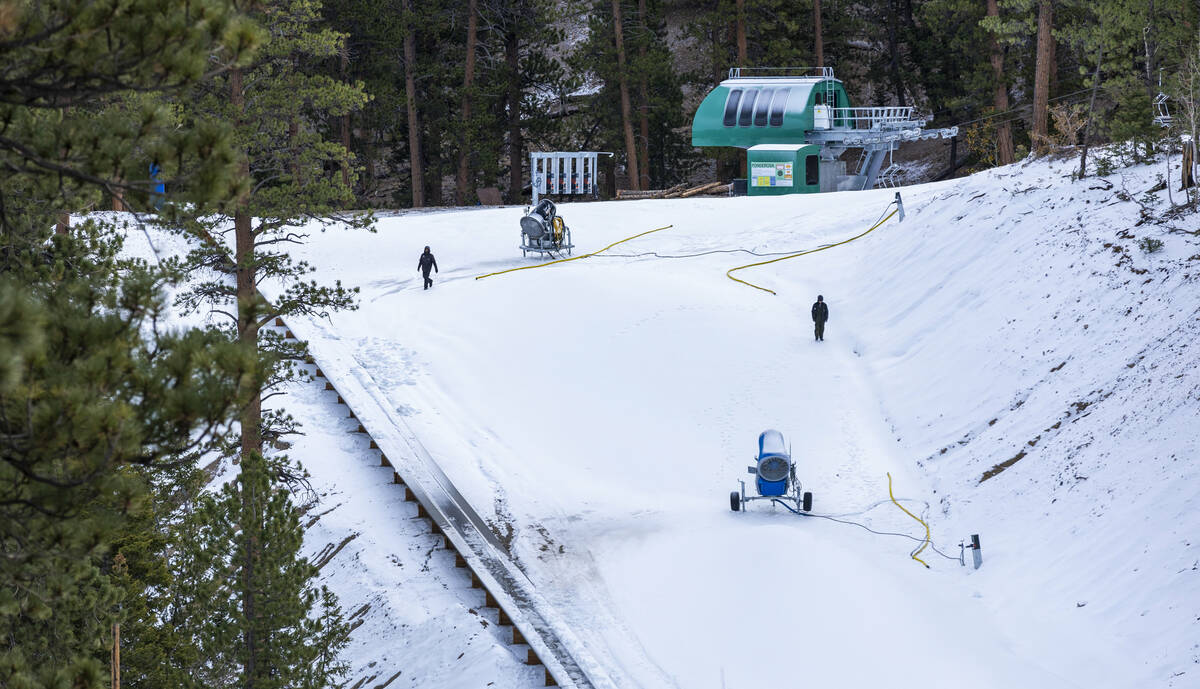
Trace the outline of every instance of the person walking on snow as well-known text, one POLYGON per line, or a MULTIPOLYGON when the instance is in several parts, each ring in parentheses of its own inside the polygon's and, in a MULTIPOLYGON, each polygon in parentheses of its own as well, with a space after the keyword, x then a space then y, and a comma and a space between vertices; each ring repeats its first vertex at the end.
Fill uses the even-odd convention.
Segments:
POLYGON ((824 328, 829 316, 827 304, 823 300, 823 295, 818 295, 817 300, 812 306, 811 311, 812 319, 815 325, 815 341, 823 341, 824 328))
POLYGON ((430 277, 431 268, 434 272, 438 271, 436 260, 431 251, 429 246, 425 246, 424 251, 419 258, 418 267, 424 278, 424 289, 428 289, 433 283, 430 277))

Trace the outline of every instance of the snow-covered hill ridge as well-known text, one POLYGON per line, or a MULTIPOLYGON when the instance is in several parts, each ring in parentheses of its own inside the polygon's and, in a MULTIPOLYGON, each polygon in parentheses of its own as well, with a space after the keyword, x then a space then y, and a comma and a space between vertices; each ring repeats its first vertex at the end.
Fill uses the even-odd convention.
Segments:
POLYGON ((861 342, 855 347, 872 372, 883 407, 906 454, 927 471, 941 500, 941 514, 962 533, 982 531, 987 563, 980 576, 1001 580, 1008 594, 996 613, 1016 617, 1005 609, 1051 606, 1088 626, 1110 630, 1129 645, 1128 661, 1153 686, 1200 686, 1200 469, 1197 462, 1200 433, 1200 244, 1195 213, 1157 222, 1168 210, 1166 190, 1145 193, 1156 185, 1163 165, 1127 169, 1106 179, 1069 180, 1075 162, 1020 164, 972 176, 911 207, 907 226, 859 257, 854 270, 865 275, 902 271, 904 280, 855 281, 851 308, 863 328, 888 332, 886 342, 861 342), (1163 242, 1161 250, 1148 254, 1140 245, 1145 238, 1163 242))
POLYGON ((893 194, 885 190, 809 196, 562 204, 581 251, 670 223, 675 227, 619 246, 607 256, 474 281, 482 273, 531 263, 516 251, 518 208, 408 215, 381 220, 379 233, 316 232, 299 252, 318 268, 317 280, 362 286, 362 309, 301 328, 324 369, 353 371, 420 441, 510 548, 513 557, 618 681, 631 686, 745 687, 805 681, 843 687, 951 687, 970 675, 979 687, 1190 687, 1197 678, 1200 590, 1196 543, 1198 378, 1194 358, 1198 311, 1196 217, 1141 222, 1155 180, 1155 168, 1131 168, 1109 179, 1070 180, 1071 162, 1030 161, 960 180, 902 189, 908 216, 848 245, 737 274, 777 290, 777 298, 725 279, 725 270, 758 258, 732 252, 672 260, 655 257, 747 248, 761 253, 811 248, 857 235, 877 218, 893 194), (847 514, 882 531, 924 532, 887 502, 887 472, 914 509, 926 500, 935 541, 947 552, 971 532, 982 535, 985 566, 977 572, 936 557, 927 571, 907 558, 912 544, 766 508, 731 514, 725 498, 744 472, 756 435, 765 427, 779 427, 793 444, 803 480, 823 514, 847 514), (807 309, 818 292, 831 303, 826 343, 813 343, 807 309), (428 243, 441 264, 433 290, 422 291, 413 263, 428 243), (796 663, 756 662, 768 638, 795 650, 796 663), (1163 241, 1163 250, 1147 254, 1136 245, 1143 236, 1163 241))

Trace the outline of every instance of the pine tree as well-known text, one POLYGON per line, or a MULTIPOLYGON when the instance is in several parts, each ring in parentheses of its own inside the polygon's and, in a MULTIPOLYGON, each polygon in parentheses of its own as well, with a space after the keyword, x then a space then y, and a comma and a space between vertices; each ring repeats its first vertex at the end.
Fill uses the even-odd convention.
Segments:
POLYGON ((403 37, 404 55, 405 93, 408 121, 408 141, 410 153, 410 168, 412 179, 412 206, 417 208, 425 206, 425 183, 421 128, 417 105, 416 74, 416 43, 417 23, 412 8, 411 0, 405 0, 403 8, 406 26, 403 37))
POLYGON ((651 187, 669 185, 685 179, 694 167, 696 156, 686 137, 687 116, 683 110, 683 78, 675 71, 667 40, 663 5, 647 1, 645 14, 637 14, 639 32, 630 34, 633 57, 622 71, 617 50, 612 2, 596 2, 590 17, 588 39, 580 43, 568 61, 577 70, 600 82, 604 87, 588 99, 587 117, 595 121, 591 129, 597 132, 593 138, 603 150, 626 150, 626 157, 639 155, 637 146, 629 151, 620 86, 623 76, 630 83, 645 83, 645 158, 649 163, 645 176, 651 187))
POLYGON ((612 29, 615 42, 615 51, 617 62, 615 77, 618 88, 627 169, 630 189, 640 190, 641 179, 639 172, 637 151, 633 129, 628 82, 629 81, 623 36, 626 30, 622 16, 622 0, 611 0, 612 14, 612 29))
POLYGON ((303 278, 313 270, 309 264, 291 259, 282 247, 304 240, 302 226, 311 221, 317 228, 337 221, 354 228, 369 227, 373 220, 369 215, 336 216, 337 206, 354 201, 351 187, 344 183, 343 167, 352 163, 349 152, 326 136, 330 122, 367 102, 361 84, 345 84, 318 71, 313 64, 336 57, 342 49, 342 35, 318 27, 320 4, 311 0, 281 0, 253 14, 271 37, 252 64, 231 70, 227 76, 206 84, 186 110, 195 127, 216 121, 232 122, 236 137, 236 154, 244 183, 238 196, 219 207, 225 214, 202 215, 207 209, 198 207, 183 229, 201 239, 203 246, 192 257, 192 265, 227 265, 236 280, 207 280, 186 295, 181 303, 189 310, 213 302, 229 317, 235 339, 263 360, 258 376, 247 382, 250 401, 242 415, 242 455, 262 451, 264 439, 280 432, 271 422, 284 419, 268 414, 264 423, 261 391, 287 375, 287 360, 298 358, 302 352, 260 329, 278 316, 327 314, 330 310, 353 307, 353 292, 340 285, 320 286, 303 278), (268 278, 288 286, 274 303, 265 303, 256 286, 268 278), (234 232, 233 263, 229 266, 224 247, 211 241, 231 220, 234 232))
POLYGON ((1056 71, 1053 29, 1053 4, 1051 0, 1038 0, 1038 18, 1036 58, 1036 75, 1034 85, 1034 98, 1031 129, 1032 146, 1039 150, 1045 150, 1048 142, 1048 107, 1051 76, 1056 71))
POLYGON ((182 572, 208 561, 184 562, 180 546, 181 538, 174 534, 182 510, 198 497, 206 473, 198 467, 199 456, 190 455, 168 465, 135 468, 137 477, 144 482, 150 497, 141 508, 129 514, 113 543, 110 557, 105 558, 102 568, 112 572, 112 581, 123 590, 120 605, 120 684, 126 689, 153 689, 178 685, 175 674, 181 666, 199 671, 198 650, 187 626, 165 615, 176 604, 177 579, 182 572))
POLYGON ((194 198, 214 198, 227 194, 234 182, 224 133, 216 129, 177 129, 163 98, 235 63, 254 49, 259 37, 252 25, 238 17, 230 0, 196 0, 185 5, 169 0, 144 0, 133 3, 98 3, 87 0, 50 0, 37 3, 5 3, 0 14, 0 63, 6 65, 0 78, 0 121, 5 122, 0 138, 0 232, 6 245, 19 240, 26 246, 39 244, 62 212, 97 207, 105 197, 145 196, 149 190, 148 167, 152 161, 166 165, 188 160, 197 174, 179 181, 194 198))
POLYGON ((260 34, 225 0, 196 0, 185 5, 167 0, 115 3, 51 0, 37 3, 6 3, 0 11, 0 59, 6 67, 0 78, 0 167, 0 329, 4 343, 0 357, 0 550, 0 676, 6 686, 103 686, 115 627, 140 605, 140 594, 114 550, 144 514, 153 497, 140 469, 166 465, 219 442, 239 400, 235 383, 253 365, 223 338, 201 331, 165 332, 158 327, 165 313, 164 284, 179 277, 168 267, 118 260, 118 228, 92 221, 50 237, 69 212, 100 206, 107 197, 123 199, 140 211, 148 207, 148 164, 158 161, 173 180, 176 202, 205 202, 235 189, 229 131, 221 126, 179 129, 168 102, 182 90, 243 60, 255 48, 260 34))
MULTIPOLYGON (((190 310, 211 302, 230 318, 230 337, 260 363, 254 375, 243 380, 246 403, 240 416, 241 477, 227 500, 240 500, 236 513, 229 504, 220 508, 230 524, 209 523, 208 529, 232 528, 238 548, 228 565, 237 576, 220 584, 234 589, 233 609, 219 612, 213 620, 195 620, 201 650, 200 658, 220 658, 200 673, 212 684, 231 674, 247 689, 296 685, 305 672, 315 672, 308 649, 322 630, 296 621, 296 616, 307 616, 317 601, 305 588, 313 573, 296 556, 303 535, 280 490, 285 464, 278 460, 268 475, 262 457, 265 442, 295 430, 295 421, 282 412, 264 412, 262 403, 276 385, 292 377, 292 361, 304 356, 302 346, 288 343, 262 327, 279 316, 328 314, 331 310, 353 308, 353 291, 336 284, 326 287, 304 279, 314 268, 291 258, 282 248, 303 241, 305 223, 320 227, 339 220, 353 229, 371 225, 369 214, 335 218, 336 208, 353 201, 352 187, 346 183, 345 169, 352 163, 349 151, 327 137, 337 120, 367 102, 361 84, 346 84, 329 75, 323 64, 340 56, 344 36, 320 26, 320 3, 310 0, 281 0, 265 5, 254 5, 251 14, 271 37, 250 64, 234 69, 200 93, 188 111, 196 122, 229 120, 235 129, 244 192, 221 207, 226 217, 198 217, 185 227, 202 241, 191 257, 193 265, 216 265, 233 274, 206 281, 182 297, 181 303, 190 310), (257 289, 262 280, 277 280, 286 285, 281 295, 269 303, 257 289), (214 238, 232 219, 232 262, 214 238)), ((198 586, 208 586, 200 575, 192 575, 198 586)), ((336 605, 325 613, 337 617, 336 605)))
POLYGON ((464 77, 462 91, 462 105, 461 110, 462 124, 458 143, 459 147, 455 194, 455 205, 466 205, 474 194, 473 175, 471 169, 471 151, 476 137, 472 136, 473 122, 471 114, 475 87, 475 68, 478 44, 478 0, 469 0, 467 11, 467 33, 464 63, 464 77))
POLYGON ((279 459, 266 460, 256 452, 243 457, 238 477, 224 486, 220 493, 203 497, 174 533, 178 548, 171 561, 176 577, 163 617, 171 624, 191 632, 185 648, 195 649, 172 664, 167 686, 186 688, 320 689, 334 685, 347 669, 337 657, 347 641, 349 630, 332 592, 312 585, 318 570, 299 553, 302 540, 301 514, 288 490, 278 484, 278 476, 297 472, 279 459), (248 597, 253 599, 254 614, 246 615, 248 597), (248 634, 254 644, 244 643, 248 634))
POLYGON ((133 466, 156 466, 214 446, 238 403, 237 380, 253 366, 240 349, 215 333, 198 330, 163 332, 158 328, 167 306, 160 289, 170 275, 139 261, 117 261, 120 241, 107 235, 110 230, 88 223, 36 250, 9 248, 1 285, 5 337, 10 343, 0 392, 0 538, 5 554, 0 563, 0 674, 15 686, 100 686, 113 624, 122 620, 122 602, 131 594, 109 560, 116 535, 146 507, 150 491, 133 466))

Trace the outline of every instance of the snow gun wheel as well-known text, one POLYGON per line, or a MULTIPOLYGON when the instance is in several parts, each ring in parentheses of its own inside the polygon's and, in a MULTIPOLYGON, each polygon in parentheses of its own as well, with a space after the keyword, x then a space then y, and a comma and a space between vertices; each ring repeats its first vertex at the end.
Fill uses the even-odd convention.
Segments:
POLYGON ((813 499, 811 492, 804 492, 802 498, 802 507, 805 512, 811 512, 813 499))
POLYGON ((740 503, 740 494, 736 491, 730 492, 730 506, 731 510, 735 512, 740 511, 741 506, 740 503))

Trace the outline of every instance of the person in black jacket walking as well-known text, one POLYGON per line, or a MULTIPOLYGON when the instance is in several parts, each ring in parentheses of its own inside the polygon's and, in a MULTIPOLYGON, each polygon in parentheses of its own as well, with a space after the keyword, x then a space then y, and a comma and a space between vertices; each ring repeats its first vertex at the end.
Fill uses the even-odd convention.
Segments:
POLYGON ((815 325, 815 340, 819 341, 823 341, 824 328, 829 316, 828 307, 823 300, 823 295, 818 295, 817 300, 812 306, 811 311, 812 319, 815 325))
POLYGON ((438 271, 436 260, 431 251, 429 246, 426 246, 419 259, 418 268, 422 274, 424 279, 424 289, 428 289, 433 283, 430 277, 431 268, 434 272, 438 271))

